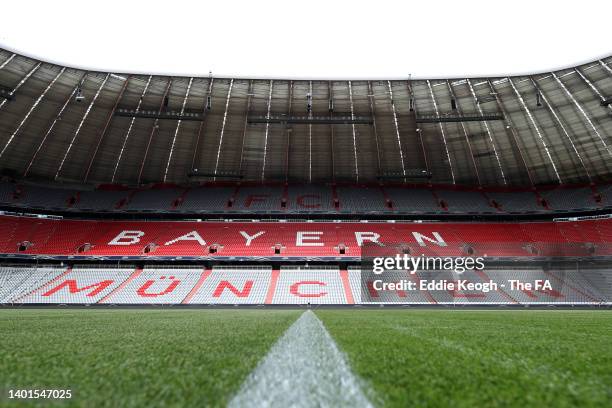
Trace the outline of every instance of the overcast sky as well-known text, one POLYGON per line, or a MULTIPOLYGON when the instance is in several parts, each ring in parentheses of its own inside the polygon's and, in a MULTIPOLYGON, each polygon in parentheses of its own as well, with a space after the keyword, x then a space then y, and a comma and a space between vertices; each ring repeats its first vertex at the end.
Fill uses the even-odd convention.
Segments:
POLYGON ((140 1, 124 0, 84 1, 52 1, 4 0, 2 6, 2 22, 0 26, 0 46, 46 60, 72 66, 112 71, 194 75, 208 75, 209 69, 217 76, 276 78, 391 78, 454 77, 538 72, 577 64, 612 54, 611 20, 612 2, 603 0, 559 1, 516 0, 508 1, 378 0, 374 1, 294 0, 140 1))

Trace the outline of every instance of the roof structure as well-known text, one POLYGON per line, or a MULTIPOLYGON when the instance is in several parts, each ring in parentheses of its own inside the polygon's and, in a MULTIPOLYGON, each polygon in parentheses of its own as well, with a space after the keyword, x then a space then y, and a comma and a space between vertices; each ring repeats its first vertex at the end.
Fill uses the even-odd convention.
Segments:
POLYGON ((14 178, 76 183, 106 183, 141 184, 234 180, 270 182, 341 182, 362 183, 384 181, 498 186, 586 183, 609 180, 612 172, 612 56, 573 68, 524 76, 488 78, 397 80, 271 80, 204 77, 175 77, 87 71, 61 66, 0 50, 0 171, 14 178))

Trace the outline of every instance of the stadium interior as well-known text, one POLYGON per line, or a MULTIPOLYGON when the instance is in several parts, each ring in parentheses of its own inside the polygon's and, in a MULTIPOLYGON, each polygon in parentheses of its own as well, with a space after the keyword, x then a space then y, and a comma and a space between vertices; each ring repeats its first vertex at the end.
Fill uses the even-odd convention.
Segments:
MULTIPOLYGON (((38 60, 0 49, 0 303, 7 305, 33 304, 122 305, 515 305, 609 306, 612 295, 612 217, 612 56, 562 70, 519 76, 476 78, 386 80, 285 80, 147 75, 87 71, 38 60), (509 278, 528 280, 549 279, 556 283, 552 289, 482 292, 441 289, 379 294, 361 275, 360 263, 367 244, 400 246, 405 255, 484 256, 489 262, 485 270, 460 274, 471 283, 499 282, 509 278)), ((397 271, 395 279, 424 280, 433 272, 397 271)), ((461 275, 439 270, 451 282, 461 275)))

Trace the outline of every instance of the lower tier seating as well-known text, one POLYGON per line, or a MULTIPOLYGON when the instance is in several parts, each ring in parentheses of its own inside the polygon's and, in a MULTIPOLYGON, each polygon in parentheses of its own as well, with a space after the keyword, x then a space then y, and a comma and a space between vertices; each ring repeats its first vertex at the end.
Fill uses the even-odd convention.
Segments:
POLYGON ((124 267, 93 267, 77 266, 70 268, 53 266, 43 267, 0 266, 0 294, 2 304, 200 304, 253 305, 274 304, 278 305, 319 304, 349 305, 354 304, 539 304, 590 305, 611 304, 612 282, 612 270, 592 269, 544 269, 539 267, 492 269, 459 273, 448 271, 431 271, 412 274, 406 271, 396 271, 385 277, 387 282, 411 281, 416 285, 414 290, 382 290, 376 286, 374 277, 358 269, 341 270, 336 267, 304 267, 294 266, 277 269, 263 266, 222 266, 209 269, 193 267, 148 267, 144 269, 124 267), (476 284, 497 284, 492 290, 469 289, 428 288, 428 282, 443 281, 457 283, 461 281, 476 284), (534 285, 530 290, 511 287, 511 279, 534 285), (550 287, 537 287, 535 282, 549 282, 550 287))

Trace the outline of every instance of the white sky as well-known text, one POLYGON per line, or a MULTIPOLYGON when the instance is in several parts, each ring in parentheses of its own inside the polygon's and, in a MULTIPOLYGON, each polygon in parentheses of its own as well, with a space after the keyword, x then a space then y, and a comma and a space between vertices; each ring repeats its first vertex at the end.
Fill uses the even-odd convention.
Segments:
POLYGON ((207 75, 211 69, 214 76, 273 78, 384 78, 454 77, 537 72, 570 66, 612 54, 611 24, 612 16, 612 0, 553 1, 523 0, 498 1, 490 0, 348 1, 332 0, 284 1, 270 0, 164 1, 106 0, 97 2, 57 0, 3 0, 0 28, 0 46, 49 61, 79 67, 119 72, 207 75))

